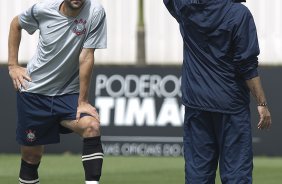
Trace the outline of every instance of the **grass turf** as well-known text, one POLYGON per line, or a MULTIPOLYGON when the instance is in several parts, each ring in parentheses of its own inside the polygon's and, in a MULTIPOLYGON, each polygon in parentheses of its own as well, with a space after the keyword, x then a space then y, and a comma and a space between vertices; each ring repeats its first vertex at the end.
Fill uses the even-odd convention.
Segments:
MULTIPOLYGON (((184 163, 182 158, 160 157, 105 157, 103 171, 103 175, 101 179, 101 184, 160 184, 184 184, 184 163)), ((80 159, 80 156, 76 155, 45 155, 42 160, 39 172, 40 172, 40 176, 41 184, 83 184, 83 170, 80 159)), ((259 157, 254 159, 254 184, 277 184, 282 183, 282 158, 269 158, 259 157)), ((20 158, 18 155, 12 155, 0 154, 0 184, 13 184, 17 183, 20 158)), ((220 184, 218 176, 216 184, 220 184)))

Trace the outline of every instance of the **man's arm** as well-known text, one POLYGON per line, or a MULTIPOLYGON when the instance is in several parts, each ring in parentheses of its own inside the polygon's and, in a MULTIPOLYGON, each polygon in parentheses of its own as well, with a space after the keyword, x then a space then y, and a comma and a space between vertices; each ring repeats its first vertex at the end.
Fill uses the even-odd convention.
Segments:
POLYGON ((79 57, 79 73, 80 89, 77 112, 76 119, 79 120, 81 112, 82 113, 86 113, 92 116, 99 121, 99 117, 97 112, 95 108, 90 104, 89 103, 88 98, 90 85, 92 73, 94 65, 94 53, 95 49, 91 48, 83 48, 79 57))
POLYGON ((267 106, 266 101, 265 95, 262 87, 261 82, 259 77, 255 77, 246 81, 247 85, 248 86, 258 105, 257 107, 260 118, 258 125, 258 128, 261 129, 269 129, 271 125, 271 116, 267 106))
POLYGON ((18 56, 19 48, 21 40, 21 31, 22 29, 19 23, 18 19, 17 15, 12 21, 10 25, 10 29, 8 43, 8 64, 9 74, 13 82, 15 90, 16 89, 20 89, 22 85, 25 89, 26 88, 24 79, 25 80, 31 81, 31 78, 27 75, 26 68, 19 66, 18 61, 18 56))

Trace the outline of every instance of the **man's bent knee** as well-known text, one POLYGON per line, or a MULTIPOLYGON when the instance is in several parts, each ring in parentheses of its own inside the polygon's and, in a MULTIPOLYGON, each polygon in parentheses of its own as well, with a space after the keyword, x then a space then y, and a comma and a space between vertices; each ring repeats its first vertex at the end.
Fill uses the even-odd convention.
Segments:
POLYGON ((87 138, 92 137, 100 136, 100 124, 97 120, 92 117, 88 117, 86 118, 82 118, 79 123, 83 124, 82 125, 82 131, 81 135, 83 138, 87 138))

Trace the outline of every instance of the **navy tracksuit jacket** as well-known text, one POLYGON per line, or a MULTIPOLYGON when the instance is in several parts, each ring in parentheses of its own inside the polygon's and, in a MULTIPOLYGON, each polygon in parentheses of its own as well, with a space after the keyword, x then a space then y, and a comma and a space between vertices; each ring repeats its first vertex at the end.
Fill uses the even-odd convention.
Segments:
POLYGON ((178 21, 184 44, 184 55, 182 77, 182 99, 185 106, 197 109, 216 112, 229 113, 237 113, 243 108, 249 105, 249 90, 246 85, 245 81, 258 75, 257 69, 259 49, 255 24, 249 9, 240 3, 233 3, 243 0, 164 0, 165 5, 173 17, 178 21))

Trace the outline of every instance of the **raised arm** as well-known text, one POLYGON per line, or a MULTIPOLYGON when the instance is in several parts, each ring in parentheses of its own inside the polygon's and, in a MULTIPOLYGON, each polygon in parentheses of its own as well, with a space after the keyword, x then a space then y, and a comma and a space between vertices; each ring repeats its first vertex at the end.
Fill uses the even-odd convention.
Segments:
POLYGON ((267 106, 266 99, 261 83, 259 76, 246 81, 247 85, 249 88, 257 103, 258 112, 260 117, 259 123, 258 124, 258 128, 262 130, 263 129, 269 129, 272 123, 271 120, 271 116, 267 106))
POLYGON ((78 107, 77 112, 76 119, 79 120, 81 113, 86 113, 92 116, 98 120, 99 123, 99 118, 98 114, 96 110, 89 102, 88 98, 91 79, 93 69, 94 65, 94 53, 95 49, 91 48, 84 48, 81 52, 79 59, 79 72, 80 90, 78 102, 78 107))
POLYGON ((22 87, 26 88, 24 79, 25 80, 31 81, 31 79, 28 75, 26 71, 26 68, 19 66, 18 61, 18 56, 19 48, 21 40, 21 33, 22 29, 20 25, 18 20, 18 16, 16 16, 12 21, 10 25, 10 29, 8 43, 8 64, 9 74, 13 82, 14 88, 18 90, 22 87))

